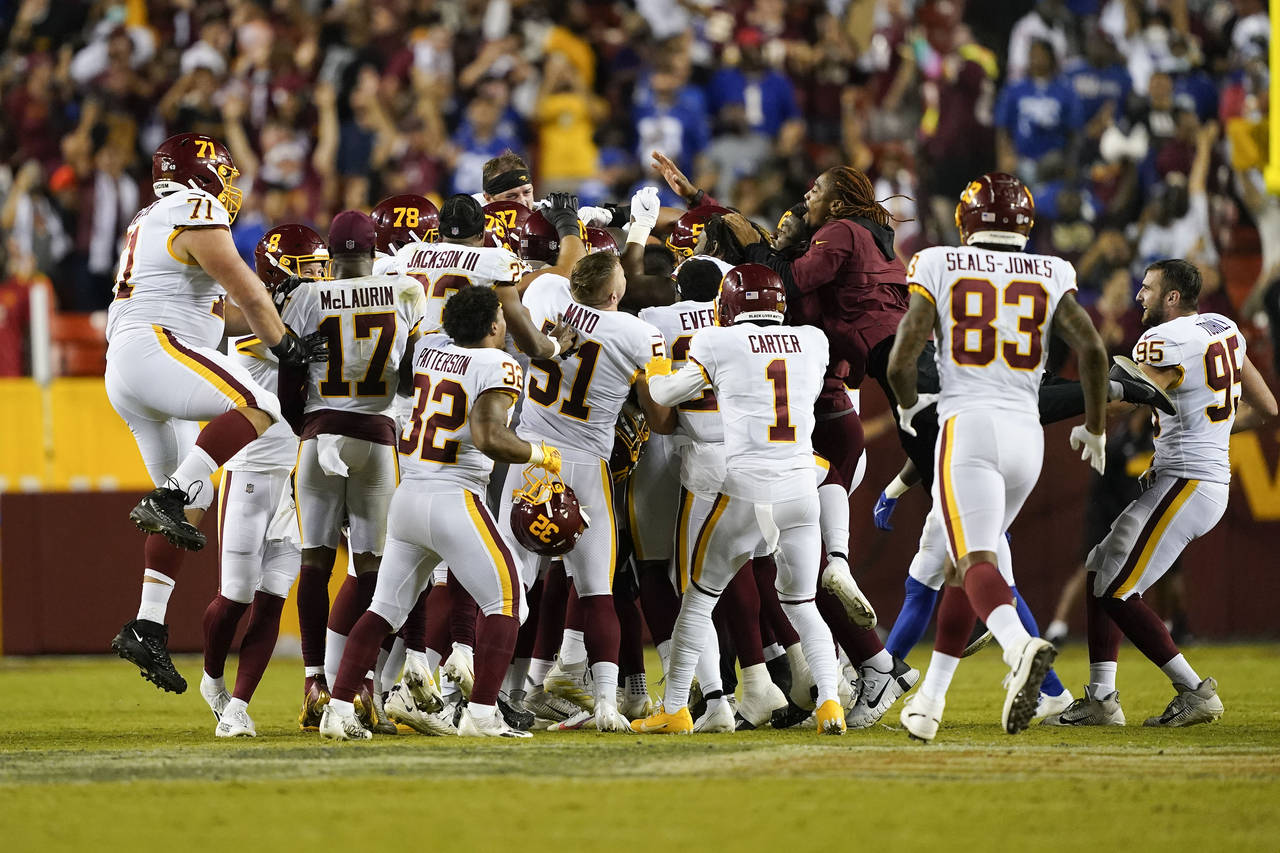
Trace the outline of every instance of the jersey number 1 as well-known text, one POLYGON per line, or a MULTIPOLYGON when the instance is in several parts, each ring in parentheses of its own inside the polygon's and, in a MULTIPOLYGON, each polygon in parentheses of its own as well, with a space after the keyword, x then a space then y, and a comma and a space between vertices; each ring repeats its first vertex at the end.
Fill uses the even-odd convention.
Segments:
POLYGON ((796 438, 796 429, 790 423, 787 378, 787 367, 785 359, 776 359, 767 364, 766 377, 774 386, 775 409, 775 424, 768 429, 768 440, 772 442, 794 442, 796 438))

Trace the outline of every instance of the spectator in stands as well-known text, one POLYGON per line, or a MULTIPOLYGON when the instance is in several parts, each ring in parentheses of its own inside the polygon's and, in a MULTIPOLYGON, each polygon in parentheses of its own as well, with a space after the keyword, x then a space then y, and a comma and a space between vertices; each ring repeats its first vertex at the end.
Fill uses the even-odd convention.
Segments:
POLYGON ((998 162, 1003 170, 1014 173, 1033 186, 1038 179, 1037 170, 1040 159, 1051 152, 1060 152, 1071 170, 1078 155, 1078 135, 1083 123, 1080 102, 1071 86, 1057 75, 1057 66, 1052 47, 1045 41, 1036 41, 1031 44, 1027 79, 1009 85, 1000 94, 996 107, 996 114, 998 162))
POLYGON ((746 27, 738 31, 736 41, 739 57, 738 65, 722 68, 713 76, 708 87, 712 115, 718 116, 727 106, 742 106, 749 127, 776 141, 777 148, 784 153, 793 150, 804 134, 804 121, 799 112, 792 83, 784 74, 768 65, 763 53, 764 35, 758 28, 746 27))
POLYGON ((1097 30, 1085 42, 1083 59, 1072 60, 1064 66, 1064 74, 1075 92, 1081 107, 1081 116, 1085 122, 1092 122, 1103 107, 1109 105, 1113 115, 1124 114, 1132 88, 1132 82, 1127 68, 1121 61, 1110 38, 1105 32, 1097 30))
POLYGON ((1010 35, 1008 50, 1007 70, 1008 80, 1017 82, 1034 75, 1032 55, 1035 42, 1041 42, 1050 50, 1056 63, 1060 65, 1066 62, 1069 56, 1069 43, 1067 30, 1070 14, 1063 0, 1038 0, 1035 7, 1015 23, 1010 35))
POLYGON ((0 377, 16 377, 30 374, 29 329, 30 325, 31 287, 39 282, 48 287, 48 279, 36 269, 32 255, 13 251, 13 247, 0 239, 0 377))
POLYGON ((1144 215, 1139 231, 1134 267, 1135 275, 1149 264, 1161 258, 1183 258, 1208 267, 1217 268, 1218 254, 1210 227, 1206 183, 1212 147, 1217 138, 1218 128, 1216 122, 1209 122, 1198 132, 1195 158, 1189 176, 1174 172, 1167 175, 1144 215))
MULTIPOLYGON (((580 193, 585 182, 595 182, 599 166, 599 153, 593 138, 597 123, 606 117, 606 108, 602 101, 589 90, 579 70, 560 52, 547 57, 534 118, 538 128, 539 158, 537 175, 543 195, 561 191, 580 193)), ((591 201, 600 200, 602 188, 596 186, 589 196, 591 201)))
POLYGON ((489 96, 477 96, 467 106, 464 120, 455 133, 452 140, 453 144, 458 150, 451 185, 452 193, 473 193, 481 191, 481 172, 484 162, 508 150, 520 151, 524 148, 519 139, 500 133, 501 105, 489 96))
POLYGON ((686 85, 679 68, 668 57, 637 88, 633 116, 637 138, 636 149, 637 159, 645 161, 652 150, 664 150, 684 171, 693 172, 692 163, 710 142, 710 124, 705 97, 694 87, 686 85))

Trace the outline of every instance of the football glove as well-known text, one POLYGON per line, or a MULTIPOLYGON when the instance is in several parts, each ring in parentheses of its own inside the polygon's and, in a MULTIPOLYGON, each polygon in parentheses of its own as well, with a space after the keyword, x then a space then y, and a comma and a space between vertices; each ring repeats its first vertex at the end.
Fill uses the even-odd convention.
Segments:
POLYGON ((899 428, 908 435, 915 437, 917 434, 913 424, 914 418, 937 401, 939 395, 935 393, 927 393, 925 394, 918 394, 916 403, 908 409, 903 409, 900 405, 896 406, 899 417, 899 428))
POLYGON ((1105 433, 1095 434, 1089 431, 1082 423, 1071 430, 1069 438, 1070 445, 1073 450, 1081 449, 1081 459, 1089 463, 1099 475, 1105 472, 1105 445, 1106 437, 1105 433))
POLYGON ((646 380, 650 380, 656 376, 669 376, 672 372, 672 360, 664 356, 654 356, 646 363, 645 370, 646 380))
POLYGON ((583 206, 578 209, 578 217, 586 226, 595 227, 603 227, 611 225, 613 218, 613 211, 603 207, 583 206))
POLYGON ((313 333, 304 338, 300 338, 287 328, 285 333, 277 344, 269 348, 282 365, 302 367, 312 363, 327 362, 329 357, 329 343, 327 334, 319 332, 313 333))
POLYGON ((578 216, 578 210, 579 204, 577 196, 569 193, 552 193, 549 198, 550 203, 548 207, 542 211, 543 215, 554 228, 560 237, 575 236, 579 235, 578 216))
POLYGON ((555 475, 559 474, 562 466, 562 457, 560 451, 556 448, 548 446, 544 441, 537 444, 533 444, 530 458, 528 464, 535 467, 543 468, 548 474, 555 475))
POLYGON ((881 530, 890 531, 894 529, 891 521, 891 517, 896 507, 897 498, 890 498, 882 491, 877 500, 873 510, 873 519, 875 527, 881 530))
POLYGON ((270 289, 270 295, 278 313, 282 314, 285 307, 294 290, 307 281, 307 280, 295 275, 291 275, 283 282, 270 289))
POLYGON ((642 187, 633 196, 631 202, 631 220, 634 224, 650 230, 656 226, 661 205, 657 189, 653 187, 642 187))

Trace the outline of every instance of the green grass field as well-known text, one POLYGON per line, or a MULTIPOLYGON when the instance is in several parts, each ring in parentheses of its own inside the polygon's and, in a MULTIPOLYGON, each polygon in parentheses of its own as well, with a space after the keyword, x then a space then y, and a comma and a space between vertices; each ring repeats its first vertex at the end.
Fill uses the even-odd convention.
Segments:
MULTIPOLYGON (((673 842, 696 852, 718 843, 745 850, 813 849, 815 845, 868 850, 1168 850, 1183 846, 1209 850, 1280 850, 1280 648, 1273 645, 1192 648, 1192 665, 1218 678, 1228 713, 1218 724, 1183 730, 1143 729, 1140 721, 1161 711, 1172 694, 1160 672, 1126 646, 1119 680, 1129 728, 1085 731, 1039 728, 1011 738, 998 729, 1001 668, 998 653, 984 652, 960 667, 937 743, 927 746, 908 742, 892 709, 881 728, 821 739, 811 729, 685 738, 548 732, 519 743, 405 736, 331 746, 295 728, 301 669, 295 661, 275 661, 250 709, 260 731, 257 740, 216 741, 211 717, 195 689, 200 663, 195 657, 177 662, 194 686, 183 696, 162 695, 117 659, 0 659, 0 849, 7 851, 166 849, 194 850, 411 849, 650 849, 673 842)), ((1077 691, 1087 672, 1083 648, 1070 645, 1058 660, 1065 682, 1077 691)))

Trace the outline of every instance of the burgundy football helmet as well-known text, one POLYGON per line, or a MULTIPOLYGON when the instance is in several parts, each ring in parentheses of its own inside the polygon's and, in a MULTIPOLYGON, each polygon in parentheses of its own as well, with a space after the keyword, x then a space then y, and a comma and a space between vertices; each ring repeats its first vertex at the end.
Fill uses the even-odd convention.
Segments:
POLYGON ((373 208, 371 215, 375 225, 377 251, 385 255, 392 255, 402 247, 414 242, 437 242, 439 237, 439 221, 438 208, 429 200, 416 194, 401 194, 384 199, 373 208))
POLYGON ((485 245, 494 245, 504 247, 516 254, 520 254, 520 237, 526 221, 533 213, 529 208, 515 201, 497 201, 484 205, 486 238, 485 245))
POLYGON ((787 303, 784 284, 778 274, 770 268, 761 264, 749 263, 736 266, 724 275, 716 301, 717 319, 719 325, 728 326, 741 322, 756 321, 779 324, 784 321, 787 303))
POLYGON ((525 486, 514 491, 511 524, 516 539, 527 551, 544 556, 560 556, 571 550, 589 524, 589 520, 572 489, 557 476, 544 473, 534 477, 532 465, 524 470, 525 486))
POLYGON ((666 247, 681 257, 687 258, 693 255, 695 245, 707 222, 714 216, 728 214, 730 210, 721 206, 707 205, 692 209, 681 215, 672 226, 665 243, 666 247))
POLYGON ((618 244, 610 231, 604 228, 586 227, 586 240, 588 253, 604 251, 617 255, 621 254, 618 244))
POLYGON ((291 275, 308 280, 328 279, 330 258, 325 242, 313 229, 300 224, 285 224, 276 227, 265 233, 255 248, 255 268, 258 276, 272 291, 283 284, 291 275), (323 266, 318 277, 308 266, 318 263, 323 266))
POLYGON ((243 192, 233 184, 240 173, 235 166, 228 149, 221 143, 207 136, 194 133, 185 133, 170 137, 159 146, 153 155, 152 171, 153 189, 157 197, 192 188, 202 190, 216 197, 224 206, 233 222, 241 206, 243 192))
MULTIPOLYGON (((520 247, 518 253, 524 260, 541 262, 549 265, 557 263, 560 244, 560 237, 557 231, 540 211, 534 211, 526 219, 520 232, 520 247)), ((588 243, 587 231, 580 219, 578 225, 578 235, 584 244, 588 243)))
POLYGON ((997 172, 986 174, 971 182, 962 194, 955 211, 955 222, 964 244, 985 243, 1014 246, 1020 249, 1025 246, 1035 218, 1034 200, 1029 190, 1017 177, 1004 173, 997 172))
POLYGON ((628 403, 623 409, 615 425, 615 438, 609 462, 612 481, 616 484, 623 482, 634 470, 650 436, 650 428, 642 411, 628 403))

